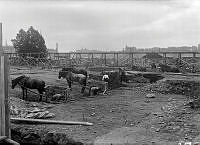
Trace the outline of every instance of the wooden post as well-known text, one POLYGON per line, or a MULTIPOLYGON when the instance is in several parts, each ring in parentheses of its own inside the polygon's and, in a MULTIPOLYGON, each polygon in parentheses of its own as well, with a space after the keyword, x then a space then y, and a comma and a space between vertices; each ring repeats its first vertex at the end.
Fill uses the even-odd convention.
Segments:
POLYGON ((79 55, 79 63, 83 62, 82 61, 81 52, 79 55))
POLYGON ((92 65, 94 62, 94 57, 92 52, 92 65))
POLYGON ((164 64, 168 63, 166 61, 166 53, 163 53, 164 59, 164 64))
POLYGON ((196 52, 193 52, 193 58, 196 58, 196 52))
POLYGON ((133 70, 133 53, 131 53, 131 67, 133 70))
POLYGON ((104 61, 106 67, 106 52, 104 55, 104 61))
POLYGON ((118 66, 118 52, 117 54, 117 68, 118 66))
POLYGON ((10 138, 10 117, 8 96, 8 64, 8 59, 7 55, 3 55, 1 52, 0 57, 0 89, 0 136, 6 136, 10 138))
POLYGON ((69 62, 70 68, 72 64, 71 59, 71 53, 68 54, 69 60, 69 62))
POLYGON ((0 23, 0 53, 3 52, 2 41, 2 23, 0 23))
POLYGON ((112 65, 116 66, 116 62, 115 53, 114 54, 114 64, 112 65))
POLYGON ((178 53, 178 58, 181 59, 182 58, 181 53, 178 53))

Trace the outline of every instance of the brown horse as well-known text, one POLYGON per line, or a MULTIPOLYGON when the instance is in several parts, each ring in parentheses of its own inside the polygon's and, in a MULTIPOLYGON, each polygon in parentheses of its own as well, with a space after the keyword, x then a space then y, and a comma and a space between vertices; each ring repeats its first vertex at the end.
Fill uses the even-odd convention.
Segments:
POLYGON ((70 71, 65 71, 61 70, 60 72, 59 70, 59 74, 58 78, 60 79, 61 77, 66 79, 68 83, 70 89, 71 89, 71 85, 73 81, 76 82, 78 82, 82 87, 81 93, 84 93, 85 87, 86 89, 87 77, 85 75, 81 74, 76 74, 70 71))
POLYGON ((40 97, 39 101, 42 101, 42 95, 45 91, 45 82, 42 80, 31 78, 24 75, 20 76, 16 78, 13 80, 12 81, 12 89, 14 89, 17 84, 20 85, 21 88, 23 93, 23 98, 24 100, 24 96, 25 94, 27 99, 27 88, 30 89, 37 89, 40 95, 40 97))

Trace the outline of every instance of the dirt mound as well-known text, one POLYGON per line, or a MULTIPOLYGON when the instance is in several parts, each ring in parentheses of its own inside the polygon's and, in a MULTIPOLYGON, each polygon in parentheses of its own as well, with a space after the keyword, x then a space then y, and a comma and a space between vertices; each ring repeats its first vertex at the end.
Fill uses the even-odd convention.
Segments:
POLYGON ((23 118, 28 118, 43 119, 55 117, 55 114, 48 111, 48 109, 54 107, 53 105, 43 104, 38 103, 34 102, 30 102, 26 101, 16 98, 13 98, 11 99, 12 101, 10 105, 10 113, 12 117, 23 118))
POLYGON ((56 103, 61 102, 65 102, 69 99, 70 93, 70 92, 69 88, 58 86, 47 86, 46 88, 46 92, 45 97, 47 102, 56 103))
POLYGON ((16 127, 12 127, 11 131, 11 135, 13 140, 16 141, 22 145, 62 145, 66 144, 75 145, 83 145, 83 143, 79 142, 76 141, 68 136, 67 133, 65 133, 43 130, 35 130, 31 128, 20 126, 14 126, 16 127))
POLYGON ((156 92, 166 94, 176 94, 185 95, 194 98, 198 98, 200 93, 200 82, 191 80, 187 80, 181 79, 183 80, 166 80, 160 81, 155 84, 149 85, 143 88, 147 91, 154 92, 156 92))

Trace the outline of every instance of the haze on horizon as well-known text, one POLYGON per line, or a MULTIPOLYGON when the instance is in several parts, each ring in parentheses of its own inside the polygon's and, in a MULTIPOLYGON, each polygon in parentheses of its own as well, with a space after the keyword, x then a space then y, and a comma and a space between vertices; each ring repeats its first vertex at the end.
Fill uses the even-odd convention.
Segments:
POLYGON ((6 40, 9 45, 13 44, 9 41, 14 38, 21 28, 26 30, 31 26, 41 32, 46 42, 47 48, 55 48, 57 42, 59 45, 59 52, 65 52, 72 51, 83 48, 108 51, 117 50, 122 50, 126 45, 131 46, 135 46, 138 48, 163 47, 176 46, 190 46, 200 44, 200 1, 196 0, 150 0, 116 1, 71 1, 61 0, 57 1, 53 0, 50 1, 46 0, 22 0, 18 1, 12 0, 7 1, 5 0, 0 0, 0 20, 3 24, 3 44, 5 45, 6 40))

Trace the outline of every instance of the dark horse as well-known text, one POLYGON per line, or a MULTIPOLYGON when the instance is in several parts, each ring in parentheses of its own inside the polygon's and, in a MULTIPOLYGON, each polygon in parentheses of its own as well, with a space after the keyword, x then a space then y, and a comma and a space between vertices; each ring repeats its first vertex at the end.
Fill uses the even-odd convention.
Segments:
POLYGON ((76 74, 82 74, 86 76, 87 78, 87 71, 83 69, 78 69, 74 67, 65 67, 67 68, 62 68, 62 71, 69 71, 76 74))
POLYGON ((38 101, 42 101, 42 95, 44 91, 45 93, 45 82, 42 80, 37 79, 33 79, 24 75, 23 75, 21 76, 20 76, 16 78, 13 80, 12 81, 12 89, 14 89, 17 84, 20 85, 21 89, 22 87, 23 97, 24 100, 24 93, 26 96, 27 98, 27 88, 30 89, 37 89, 40 95, 40 100, 38 101))
POLYGON ((85 75, 81 74, 76 74, 70 71, 65 71, 61 70, 60 72, 59 70, 59 74, 58 78, 60 79, 62 76, 62 78, 66 78, 67 81, 70 89, 71 89, 71 85, 73 81, 78 82, 82 87, 81 93, 84 93, 85 87, 86 89, 87 77, 85 75))

